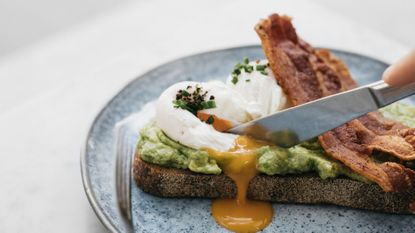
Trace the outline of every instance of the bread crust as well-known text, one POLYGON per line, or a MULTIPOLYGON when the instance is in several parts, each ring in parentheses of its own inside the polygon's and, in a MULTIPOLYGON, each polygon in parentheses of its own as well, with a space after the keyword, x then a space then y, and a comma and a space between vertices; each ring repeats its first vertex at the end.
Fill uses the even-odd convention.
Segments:
MULTIPOLYGON (((248 198, 258 200, 285 203, 312 204, 331 204, 353 208, 400 214, 414 214, 414 210, 410 208, 415 199, 415 193, 399 193, 385 192, 376 184, 368 184, 342 177, 334 179, 329 179, 323 180, 319 176, 312 174, 308 174, 284 176, 270 176, 259 173, 250 183, 248 190, 248 198)), ((232 198, 236 196, 236 187, 234 182, 230 178, 223 174, 219 175, 208 175, 196 173, 186 170, 164 167, 146 162, 141 159, 137 152, 134 157, 133 170, 134 179, 139 187, 144 191, 153 195, 162 197, 191 198, 232 198)))

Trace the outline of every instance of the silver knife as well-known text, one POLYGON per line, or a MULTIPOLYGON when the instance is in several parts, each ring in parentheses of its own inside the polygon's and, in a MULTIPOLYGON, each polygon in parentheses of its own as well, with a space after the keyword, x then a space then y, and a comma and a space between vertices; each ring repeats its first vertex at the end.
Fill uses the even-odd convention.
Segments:
POLYGON ((415 94, 415 83, 410 84, 402 87, 392 87, 382 81, 378 81, 361 87, 337 94, 326 97, 278 112, 240 125, 227 131, 231 133, 245 135, 249 135, 258 139, 266 140, 283 147, 289 147, 318 136, 349 121, 409 96, 415 94))

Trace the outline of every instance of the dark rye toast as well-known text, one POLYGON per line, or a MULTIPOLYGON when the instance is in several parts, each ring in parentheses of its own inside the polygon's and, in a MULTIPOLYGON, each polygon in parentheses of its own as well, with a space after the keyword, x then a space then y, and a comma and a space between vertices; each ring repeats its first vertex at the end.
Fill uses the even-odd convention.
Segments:
MULTIPOLYGON (((285 203, 314 204, 331 204, 360 209, 371 210, 389 213, 402 214, 415 214, 415 193, 408 192, 404 193, 388 192, 384 192, 380 186, 374 183, 369 184, 341 177, 334 179, 328 179, 324 180, 315 174, 308 174, 285 176, 272 176, 259 174, 253 179, 250 182, 247 194, 249 199, 285 203)), ((208 175, 196 173, 186 170, 164 167, 141 160, 137 152, 134 158, 133 172, 134 178, 138 186, 144 191, 153 195, 164 197, 170 197, 183 198, 187 197, 196 198, 234 198, 236 195, 236 185, 229 177, 223 174, 217 175, 208 175)))
MULTIPOLYGON (((404 165, 406 161, 415 161, 415 129, 387 119, 375 112, 366 115, 322 135, 319 139, 322 146, 328 156, 349 168, 354 172, 372 181, 372 183, 366 183, 343 177, 332 179, 322 179, 315 173, 282 176, 258 174, 250 181, 247 193, 249 199, 285 203, 314 204, 331 204, 353 208, 400 214, 415 214, 415 171, 404 165), (384 152, 393 157, 381 162, 374 152, 384 152)), ((255 29, 261 39, 263 48, 271 69, 278 83, 293 105, 299 105, 320 98, 351 89, 357 86, 343 63, 328 51, 315 49, 298 37, 289 17, 275 14, 259 23, 255 29)), ((134 159, 134 178, 138 186, 144 191, 157 196, 166 197, 221 198, 232 198, 236 196, 236 185, 227 175, 207 175, 179 169, 164 167, 146 162, 140 159, 140 155, 136 153, 134 159)))

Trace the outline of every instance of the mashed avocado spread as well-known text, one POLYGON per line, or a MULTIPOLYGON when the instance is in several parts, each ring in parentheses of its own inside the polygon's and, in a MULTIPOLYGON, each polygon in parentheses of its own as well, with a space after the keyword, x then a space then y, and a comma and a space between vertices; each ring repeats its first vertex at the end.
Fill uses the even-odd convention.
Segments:
POLYGON ((160 128, 155 125, 155 122, 149 122, 140 132, 141 137, 138 143, 137 149, 141 158, 145 161, 159 165, 190 170, 194 172, 209 174, 220 174, 221 170, 214 159, 210 158, 207 152, 190 148, 180 144, 174 141, 165 135, 160 128))
MULTIPOLYGON (((368 180, 355 173, 340 163, 333 160, 327 156, 317 140, 303 143, 287 149, 274 146, 264 146, 258 149, 258 160, 257 169, 262 173, 272 175, 299 174, 309 172, 317 172, 322 179, 333 178, 342 175, 359 181, 368 182, 368 180)), ((221 174, 221 169, 214 159, 210 158, 208 153, 205 151, 193 149, 180 144, 167 137, 160 128, 156 126, 155 122, 149 122, 140 132, 140 137, 137 148, 141 158, 145 161, 164 166, 190 170, 194 172, 209 174, 221 174)), ((396 103, 381 109, 381 113, 387 118, 393 119, 411 127, 415 127, 415 107, 400 103, 396 103)))

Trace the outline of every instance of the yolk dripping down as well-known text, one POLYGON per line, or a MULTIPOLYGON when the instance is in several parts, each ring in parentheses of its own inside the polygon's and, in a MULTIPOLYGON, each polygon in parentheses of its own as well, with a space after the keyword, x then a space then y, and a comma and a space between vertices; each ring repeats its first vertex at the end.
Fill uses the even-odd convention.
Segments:
POLYGON ((255 150, 266 144, 255 140, 246 136, 240 136, 236 139, 234 148, 226 152, 220 152, 210 149, 205 149, 221 166, 225 174, 229 176, 236 184, 237 188, 237 195, 236 199, 217 199, 213 201, 212 208, 212 214, 218 224, 232 231, 240 233, 245 232, 256 232, 262 230, 271 222, 273 214, 272 204, 266 202, 247 200, 247 191, 250 180, 257 174, 256 164, 257 162, 257 156, 255 150))

